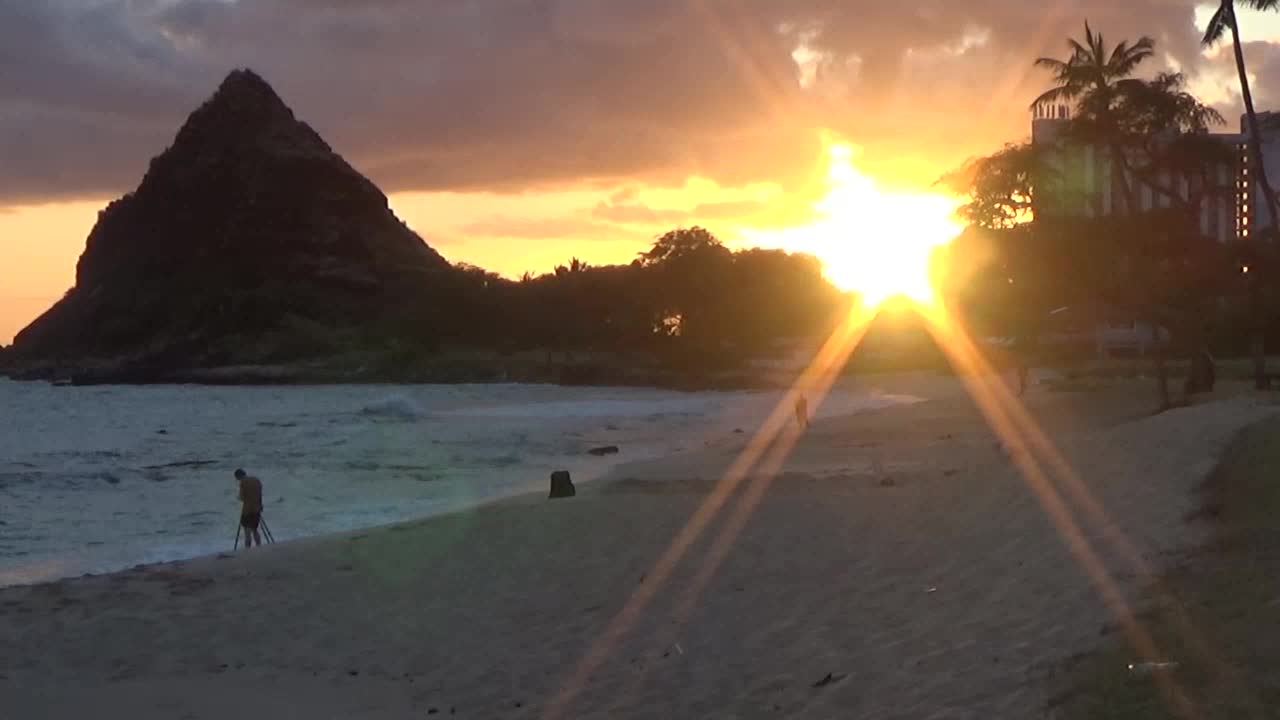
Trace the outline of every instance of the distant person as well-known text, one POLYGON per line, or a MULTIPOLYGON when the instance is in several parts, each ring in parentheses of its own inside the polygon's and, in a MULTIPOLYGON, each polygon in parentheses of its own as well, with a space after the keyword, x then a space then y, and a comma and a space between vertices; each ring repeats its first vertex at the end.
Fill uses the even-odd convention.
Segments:
POLYGON ((1014 336, 1012 347, 1012 354, 1016 369, 1017 383, 1018 387, 1017 394, 1021 398, 1025 393, 1029 383, 1029 373, 1032 360, 1032 339, 1026 336, 1024 332, 1020 332, 1014 336))
POLYGON ((797 399, 795 405, 795 413, 798 426, 802 430, 808 429, 809 421, 809 415, 806 395, 800 394, 797 399))
POLYGON ((262 501, 262 483, 258 478, 249 475, 242 469, 237 469, 234 474, 239 486, 238 497, 242 504, 240 523, 245 532, 245 547, 251 547, 255 544, 262 545, 259 530, 263 506, 262 501))

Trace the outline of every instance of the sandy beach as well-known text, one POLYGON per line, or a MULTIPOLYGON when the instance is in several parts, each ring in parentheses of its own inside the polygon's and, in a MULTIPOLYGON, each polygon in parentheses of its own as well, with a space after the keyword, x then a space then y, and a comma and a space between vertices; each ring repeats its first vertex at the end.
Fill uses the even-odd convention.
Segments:
MULTIPOLYGON (((1062 663, 1116 629, 1112 615, 1016 463, 1026 460, 993 433, 955 379, 914 377, 885 387, 926 397, 928 402, 818 422, 803 436, 767 486, 751 474, 727 497, 713 491, 751 436, 750 429, 695 452, 625 466, 566 500, 524 497, 445 517, 131 571, 0 590, 0 718, 415 718, 430 715, 476 718, 609 717, 1046 718, 1051 676, 1062 663), (677 537, 690 540, 679 555, 669 552, 677 537), (753 504, 752 488, 768 490, 753 504)), ((1275 411, 1263 398, 1228 390, 1200 404, 1150 417, 1154 390, 1145 382, 1120 384, 1104 392, 1057 393, 1034 387, 1026 406, 1104 510, 1105 520, 1083 508, 1057 477, 1051 480, 1086 543, 1124 596, 1140 590, 1144 577, 1105 530, 1117 528, 1155 570, 1205 539, 1206 528, 1186 518, 1197 507, 1196 486, 1237 431, 1275 411)))

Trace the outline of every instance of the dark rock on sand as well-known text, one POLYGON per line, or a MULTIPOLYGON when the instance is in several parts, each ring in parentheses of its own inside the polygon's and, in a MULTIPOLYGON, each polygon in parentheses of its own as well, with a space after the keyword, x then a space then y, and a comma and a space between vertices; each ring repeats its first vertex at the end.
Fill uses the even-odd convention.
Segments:
POLYGON ((619 447, 615 445, 609 445, 593 448, 587 451, 588 453, 595 456, 603 456, 620 453, 619 447))
POLYGON ((571 479, 569 472, 561 470, 552 472, 550 476, 550 488, 549 499, 571 497, 576 495, 576 489, 571 479))

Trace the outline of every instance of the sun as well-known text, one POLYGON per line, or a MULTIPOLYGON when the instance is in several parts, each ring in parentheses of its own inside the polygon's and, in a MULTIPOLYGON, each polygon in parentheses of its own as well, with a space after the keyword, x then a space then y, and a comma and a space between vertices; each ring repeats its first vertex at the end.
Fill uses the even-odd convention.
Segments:
POLYGON ((929 276, 929 259, 935 248, 950 242, 963 228, 953 216, 958 200, 938 194, 889 192, 881 189, 854 165, 859 150, 850 144, 831 142, 827 146, 828 160, 826 193, 814 206, 820 219, 808 225, 774 233, 772 240, 757 235, 754 240, 816 255, 822 261, 827 278, 840 289, 858 293, 865 305, 877 305, 893 297, 902 296, 927 304, 934 298, 929 276))

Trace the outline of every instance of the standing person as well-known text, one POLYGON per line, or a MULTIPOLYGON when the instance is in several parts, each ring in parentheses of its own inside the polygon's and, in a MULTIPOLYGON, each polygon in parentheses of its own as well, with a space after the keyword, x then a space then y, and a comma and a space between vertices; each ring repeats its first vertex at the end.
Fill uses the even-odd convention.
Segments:
POLYGON ((1027 342, 1020 337, 1016 340, 1015 351, 1015 357, 1018 386, 1017 396, 1022 397, 1025 393, 1028 385, 1029 367, 1030 362, 1027 349, 1025 343, 1027 342))
POLYGON ((245 533, 245 548, 251 547, 255 544, 262 545, 259 530, 262 508, 262 483, 258 478, 249 475, 242 469, 237 469, 234 474, 239 486, 238 497, 242 504, 240 523, 245 533))
POLYGON ((795 404, 795 414, 798 425, 801 430, 807 429, 809 422, 809 417, 807 399, 804 394, 799 394, 795 404))
POLYGON ((1030 368, 1035 359, 1035 353, 1038 336, 1026 320, 1020 322, 1016 330, 1011 347, 1016 374, 1018 388, 1017 393, 1018 397, 1022 397, 1028 389, 1030 368))

